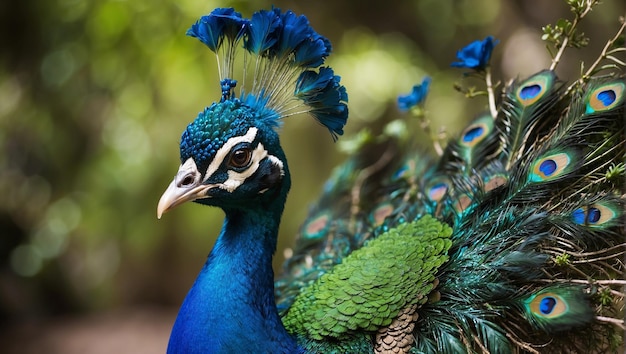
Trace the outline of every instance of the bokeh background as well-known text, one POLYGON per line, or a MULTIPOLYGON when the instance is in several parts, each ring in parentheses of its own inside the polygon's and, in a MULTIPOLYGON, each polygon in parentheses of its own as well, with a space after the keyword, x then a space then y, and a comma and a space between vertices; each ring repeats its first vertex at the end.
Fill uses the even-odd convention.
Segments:
MULTIPOLYGON (((433 130, 453 135, 485 105, 485 99, 469 100, 452 88, 455 81, 467 86, 481 85, 450 66, 457 50, 472 41, 492 35, 501 40, 492 59, 496 81, 528 75, 549 65, 550 58, 541 39, 541 27, 571 14, 564 1, 526 0, 418 0, 414 1, 336 0, 304 1, 81 0, 9 1, 0 2, 0 349, 3 353, 163 353, 176 311, 211 248, 224 215, 218 210, 191 204, 180 207, 156 220, 156 203, 178 168, 178 142, 183 129, 203 107, 220 97, 214 57, 199 41, 185 36, 185 31, 197 18, 216 7, 233 6, 247 17, 255 10, 273 5, 307 15, 316 30, 330 38, 335 48, 329 62, 341 76, 350 96, 350 117, 345 141, 365 127, 375 132, 400 115, 394 103, 398 94, 407 92, 427 74, 434 79, 426 105, 433 130)), ((333 167, 347 156, 322 127, 307 117, 292 117, 284 125, 282 136, 294 181, 283 221, 275 265, 278 271, 284 248, 291 246, 295 232, 333 167)), ((624 15, 626 6, 622 0, 605 0, 586 20, 581 29, 591 38, 591 45, 582 51, 570 50, 557 71, 562 79, 577 78, 581 60, 592 62, 608 38, 618 29, 618 15, 624 15)), ((427 142, 417 127, 412 134, 427 142)))

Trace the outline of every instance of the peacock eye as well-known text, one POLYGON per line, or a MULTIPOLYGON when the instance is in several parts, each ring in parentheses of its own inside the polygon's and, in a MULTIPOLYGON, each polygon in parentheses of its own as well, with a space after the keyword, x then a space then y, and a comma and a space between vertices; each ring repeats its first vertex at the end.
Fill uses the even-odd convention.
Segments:
POLYGON ((250 148, 244 147, 233 151, 230 156, 229 161, 229 166, 237 168, 242 168, 248 166, 251 160, 252 154, 250 148))

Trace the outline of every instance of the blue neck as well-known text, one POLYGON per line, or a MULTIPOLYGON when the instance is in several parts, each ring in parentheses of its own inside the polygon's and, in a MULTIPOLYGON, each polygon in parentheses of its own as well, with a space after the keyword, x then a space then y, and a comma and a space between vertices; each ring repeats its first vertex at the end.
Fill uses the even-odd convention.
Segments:
POLYGON ((293 338, 285 331, 276 309, 274 294, 272 259, 276 246, 278 228, 287 193, 284 189, 281 194, 267 205, 259 205, 256 209, 234 210, 225 210, 226 216, 221 233, 204 266, 187 296, 180 310, 169 341, 168 353, 293 353, 300 352, 293 338))

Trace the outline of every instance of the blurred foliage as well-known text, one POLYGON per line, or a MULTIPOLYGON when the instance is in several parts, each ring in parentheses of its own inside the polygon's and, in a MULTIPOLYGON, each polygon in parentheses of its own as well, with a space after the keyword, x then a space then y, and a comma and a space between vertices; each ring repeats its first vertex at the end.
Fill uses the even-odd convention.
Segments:
MULTIPOLYGON (((0 314, 5 321, 148 304, 178 306, 204 261, 221 226, 222 212, 187 204, 156 220, 156 203, 178 167, 178 139, 195 114, 220 96, 213 54, 196 41, 183 35, 194 19, 218 6, 232 6, 248 17, 257 7, 270 8, 270 1, 64 0, 38 1, 10 1, 0 3, 0 231, 0 314)), ((433 129, 455 134, 487 103, 482 99, 469 100, 453 90, 453 82, 463 80, 462 70, 449 68, 457 50, 473 40, 492 35, 501 40, 493 55, 494 76, 503 80, 526 75, 550 65, 550 58, 541 39, 541 27, 568 16, 568 5, 557 1, 431 0, 384 2, 371 0, 351 1, 273 1, 274 5, 306 14, 317 31, 331 38, 335 53, 329 60, 350 94, 350 117, 346 136, 355 136, 364 127, 379 133, 387 122, 401 115, 395 106, 396 95, 406 93, 427 74, 434 79, 426 105, 433 129)), ((282 138, 294 180, 281 231, 276 268, 298 227, 332 167, 344 158, 325 130, 306 117, 294 117, 283 126, 282 138)), ((623 1, 607 0, 590 15, 581 29, 592 42, 584 52, 569 51, 557 71, 563 79, 577 78, 580 60, 593 60, 608 36, 618 28, 617 14, 625 14, 623 1)), ((416 139, 427 140, 416 124, 409 124, 416 139)))

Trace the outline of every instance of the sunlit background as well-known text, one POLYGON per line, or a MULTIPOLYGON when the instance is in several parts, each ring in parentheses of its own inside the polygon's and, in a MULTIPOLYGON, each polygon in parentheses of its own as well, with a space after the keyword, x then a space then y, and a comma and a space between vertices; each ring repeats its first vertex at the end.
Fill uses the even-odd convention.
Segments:
MULTIPOLYGON (((501 40, 492 57, 496 79, 503 80, 528 75, 549 65, 550 57, 541 38, 541 27, 569 14, 565 2, 538 0, 498 1, 494 0, 342 1, 310 1, 70 0, 24 1, 11 0, 0 3, 0 254, 0 347, 3 353, 163 353, 176 311, 212 246, 223 216, 221 211, 192 204, 182 206, 156 220, 156 203, 179 166, 178 143, 182 131, 201 109, 220 97, 214 55, 197 40, 184 36, 188 26, 215 7, 233 6, 247 17, 255 10, 273 5, 307 15, 316 30, 331 39, 335 49, 329 63, 342 78, 350 96, 350 117, 344 141, 366 127, 377 133, 387 121, 401 116, 394 103, 398 94, 406 93, 427 74, 434 79, 426 105, 433 130, 453 135, 486 104, 485 99, 466 99, 452 88, 455 81, 470 87, 481 83, 463 78, 463 70, 449 67, 457 50, 472 41, 492 35, 501 40)), ((283 221, 275 265, 278 271, 284 250, 291 245, 298 227, 331 170, 347 156, 324 129, 307 116, 289 118, 282 131, 282 141, 289 160, 293 184, 283 221)), ((576 78, 582 60, 592 62, 606 41, 618 28, 617 17, 626 11, 623 0, 607 0, 591 14, 582 28, 591 39, 591 46, 580 52, 571 49, 557 71, 563 79, 576 78)), ((416 136, 424 135, 413 121, 416 136)))

